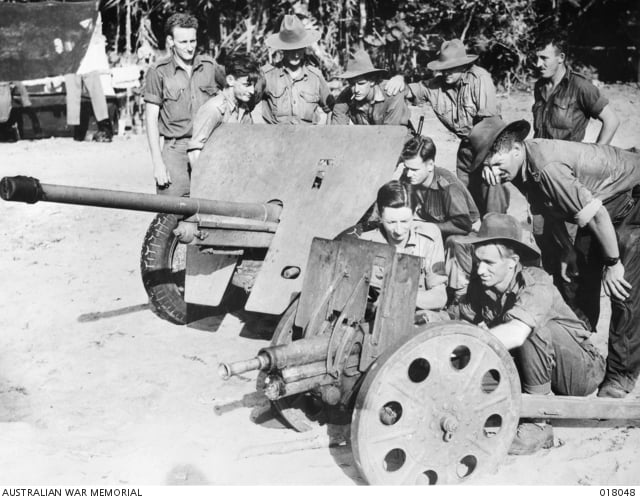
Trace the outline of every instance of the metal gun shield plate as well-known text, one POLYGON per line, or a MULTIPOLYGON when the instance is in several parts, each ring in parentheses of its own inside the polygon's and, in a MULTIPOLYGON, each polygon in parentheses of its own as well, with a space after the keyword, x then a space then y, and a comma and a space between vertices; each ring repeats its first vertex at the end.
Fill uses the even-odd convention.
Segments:
POLYGON ((352 423, 352 448, 357 468, 369 484, 458 484, 482 473, 494 471, 506 455, 517 428, 521 402, 520 383, 515 366, 507 350, 487 332, 475 326, 459 322, 448 322, 429 325, 396 349, 390 349, 373 364, 358 395, 352 423))
POLYGON ((313 237, 333 238, 358 220, 375 200, 377 189, 392 176, 406 136, 406 128, 398 126, 321 126, 313 127, 223 124, 213 134, 204 148, 192 175, 191 196, 217 200, 265 203, 272 200, 280 200, 283 204, 280 222, 246 305, 247 310, 281 315, 301 288, 307 258, 313 237), (302 271, 294 280, 283 277, 283 269, 297 267, 302 271))

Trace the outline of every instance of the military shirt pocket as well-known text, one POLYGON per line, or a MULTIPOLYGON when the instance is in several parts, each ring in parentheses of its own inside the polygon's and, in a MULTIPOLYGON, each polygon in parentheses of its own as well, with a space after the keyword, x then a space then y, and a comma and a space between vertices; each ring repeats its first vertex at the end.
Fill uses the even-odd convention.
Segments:
POLYGON ((267 90, 268 95, 275 99, 279 99, 282 98, 286 91, 286 85, 278 84, 274 84, 276 85, 268 85, 266 90, 267 90))
POLYGON ((313 122, 315 113, 320 98, 319 93, 316 92, 300 91, 300 95, 302 102, 300 103, 302 106, 302 114, 301 118, 306 121, 313 122))
POLYGON ((572 118, 575 105, 575 99, 568 97, 553 100, 551 111, 550 123, 552 127, 560 129, 570 129, 573 127, 572 118))
POLYGON ((206 85, 202 85, 198 87, 202 93, 210 97, 217 95, 218 91, 217 87, 215 86, 206 85))
POLYGON ((180 97, 184 89, 168 86, 163 86, 163 101, 177 101, 180 97))

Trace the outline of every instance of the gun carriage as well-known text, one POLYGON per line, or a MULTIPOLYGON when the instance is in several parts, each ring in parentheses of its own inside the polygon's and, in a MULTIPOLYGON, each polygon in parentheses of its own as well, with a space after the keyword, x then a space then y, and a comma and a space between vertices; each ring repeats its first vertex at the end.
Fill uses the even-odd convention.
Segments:
POLYGON ((419 259, 398 253, 390 246, 356 240, 332 240, 342 231, 356 222, 373 202, 377 188, 391 177, 407 131, 400 127, 319 127, 222 125, 206 145, 193 173, 191 198, 177 198, 44 184, 26 177, 3 178, 0 184, 0 195, 6 200, 29 202, 46 201, 158 212, 144 240, 141 261, 143 282, 158 315, 172 322, 187 322, 187 303, 219 306, 230 282, 249 291, 246 310, 282 315, 269 347, 260 350, 253 359, 220 364, 219 374, 224 378, 259 369, 258 386, 293 429, 306 432, 319 422, 345 417, 351 421, 351 444, 356 464, 365 481, 375 484, 455 484, 496 468, 506 455, 520 417, 617 419, 640 418, 640 403, 630 401, 522 395, 517 371, 509 353, 490 333, 461 321, 414 326, 419 259), (374 306, 370 299, 372 276, 380 289, 374 306))

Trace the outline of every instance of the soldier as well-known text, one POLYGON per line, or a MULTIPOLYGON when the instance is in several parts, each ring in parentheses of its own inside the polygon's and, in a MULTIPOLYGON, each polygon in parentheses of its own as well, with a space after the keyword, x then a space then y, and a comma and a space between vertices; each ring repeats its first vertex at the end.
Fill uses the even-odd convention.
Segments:
POLYGON ((188 144, 189 163, 194 167, 202 149, 214 130, 222 123, 253 123, 248 106, 254 94, 254 85, 258 78, 259 68, 251 56, 243 54, 236 54, 227 59, 225 66, 226 72, 226 85, 220 94, 210 99, 198 110, 193 123, 193 134, 188 144))
POLYGON ((190 193, 190 166, 188 162, 187 145, 192 133, 192 119, 201 105, 219 92, 220 82, 224 82, 224 73, 211 57, 196 54, 196 39, 198 23, 196 18, 187 14, 174 14, 166 21, 165 28, 167 46, 172 54, 166 58, 161 60, 148 70, 144 91, 144 99, 146 103, 145 115, 148 141, 152 159, 157 193, 166 195, 185 196, 190 193), (161 149, 160 138, 164 138, 164 145, 161 149))
POLYGON ((380 220, 378 228, 362 233, 359 238, 366 240, 395 246, 399 252, 421 257, 421 274, 419 282, 419 289, 416 301, 416 307, 419 311, 440 310, 445 306, 447 298, 445 285, 446 279, 444 272, 444 251, 440 231, 436 225, 424 222, 414 221, 413 212, 411 186, 392 179, 378 190, 376 205, 380 215, 380 220))
POLYGON ((417 217, 427 222, 435 224, 441 231, 443 242, 451 235, 466 235, 474 229, 478 228, 480 224, 479 212, 469 192, 456 176, 452 173, 435 165, 436 147, 432 139, 424 136, 418 136, 407 141, 401 154, 401 158, 404 169, 402 180, 412 185, 417 217))
MULTIPOLYGON (((640 227, 640 206, 635 188, 640 185, 640 154, 609 146, 542 139, 525 140, 530 128, 528 122, 521 120, 507 125, 502 120, 495 118, 483 121, 470 137, 476 161, 486 162, 483 174, 489 183, 515 181, 537 212, 553 214, 544 222, 571 221, 579 226, 576 245, 578 270, 581 278, 577 295, 586 306, 581 309, 592 316, 592 323, 596 324, 599 310, 601 282, 606 294, 611 297, 612 307, 606 377, 599 390, 598 396, 623 398, 634 388, 640 369, 640 227)), ((558 234, 568 238, 564 224, 556 224, 558 234)))
MULTIPOLYGON (((514 357, 524 393, 544 395, 554 393, 560 395, 587 396, 596 390, 604 375, 604 359, 589 340, 590 332, 563 301, 548 274, 538 267, 522 267, 521 260, 538 257, 538 251, 525 241, 518 221, 510 215, 490 213, 485 216, 473 244, 477 264, 466 294, 457 306, 449 311, 454 319, 462 319, 483 326, 505 346, 514 357)), ((553 429, 544 421, 520 422, 509 453, 520 455, 533 453, 539 449, 553 447, 553 429)))
POLYGON ((256 86, 256 101, 262 101, 262 115, 265 122, 272 124, 313 124, 317 119, 318 108, 328 114, 333 97, 327 84, 320 70, 305 61, 305 49, 317 41, 321 35, 318 31, 305 29, 300 19, 295 15, 285 15, 279 32, 268 37, 265 43, 273 49, 282 51, 282 61, 275 65, 266 64, 263 68, 263 76, 256 86))
POLYGON ((594 85, 583 76, 571 70, 566 64, 566 45, 558 36, 546 36, 536 44, 537 68, 541 78, 536 81, 534 89, 534 102, 532 110, 534 121, 534 138, 555 139, 581 142, 584 138, 589 118, 597 118, 602 124, 597 140, 597 144, 610 144, 620 122, 609 102, 594 85))
POLYGON ((340 93, 333 108, 332 124, 347 124, 351 122, 358 125, 403 125, 409 127, 410 112, 405 99, 405 92, 400 92, 393 96, 387 95, 383 89, 387 82, 381 78, 385 71, 374 67, 368 54, 363 50, 359 50, 348 60, 346 72, 338 77, 349 81, 349 86, 340 93))
MULTIPOLYGON (((482 180, 481 169, 472 163, 472 157, 468 136, 475 125, 485 118, 499 115, 496 92, 491 76, 486 70, 474 64, 478 55, 467 55, 463 42, 457 39, 453 39, 442 44, 439 54, 439 59, 429 62, 427 66, 430 70, 441 73, 430 80, 409 85, 410 98, 415 103, 421 105, 429 102, 441 123, 461 140, 457 155, 456 172, 458 177, 471 193, 481 213, 492 212, 506 213, 509 203, 509 193, 505 186, 487 186, 482 180)), ((386 88, 386 92, 393 93, 404 87, 404 78, 400 74, 390 80, 386 88)))
MULTIPOLYGON (((557 139, 580 142, 584 139, 589 118, 597 118, 602 124, 597 140, 597 144, 609 144, 619 124, 618 119, 609 102, 594 85, 581 75, 571 70, 566 64, 566 44, 559 36, 549 35, 540 39, 536 44, 537 67, 540 77, 534 88, 533 118, 534 138, 557 139)), ((576 295, 577 279, 575 266, 561 265, 560 255, 565 255, 564 262, 575 262, 573 247, 568 240, 564 246, 552 232, 553 225, 544 225, 542 214, 533 214, 533 224, 536 240, 542 251, 544 269, 554 276, 555 281, 567 303, 584 319, 588 321, 588 317, 582 310, 576 295)), ((575 238, 576 228, 572 223, 567 228, 572 239, 575 238)), ((590 324, 594 331, 596 325, 590 324)))

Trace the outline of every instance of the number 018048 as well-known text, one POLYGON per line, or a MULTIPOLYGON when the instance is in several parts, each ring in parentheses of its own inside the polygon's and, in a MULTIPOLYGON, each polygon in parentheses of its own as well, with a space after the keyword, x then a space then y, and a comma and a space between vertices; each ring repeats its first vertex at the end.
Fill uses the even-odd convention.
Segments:
POLYGON ((607 497, 635 497, 635 488, 602 488, 599 490, 600 496, 607 497))

